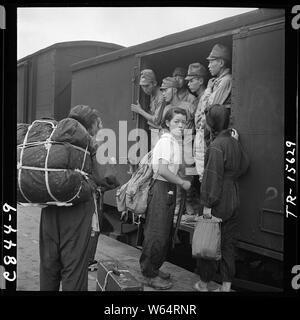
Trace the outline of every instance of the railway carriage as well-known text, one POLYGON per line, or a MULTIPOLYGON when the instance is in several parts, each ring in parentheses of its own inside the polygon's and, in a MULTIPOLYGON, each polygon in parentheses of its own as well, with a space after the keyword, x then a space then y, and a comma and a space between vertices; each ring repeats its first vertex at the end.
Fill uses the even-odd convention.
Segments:
MULTIPOLYGON (((134 128, 148 128, 144 119, 130 112, 130 105, 138 100, 145 109, 147 98, 139 87, 138 83, 140 71, 146 68, 154 69, 159 85, 164 77, 170 76, 176 66, 188 67, 189 63, 198 62, 204 65, 209 65, 206 59, 215 43, 222 43, 231 49, 232 57, 231 67, 233 79, 231 106, 232 126, 238 130, 242 144, 250 157, 250 170, 240 181, 241 206, 240 211, 240 225, 238 241, 239 256, 237 262, 240 267, 240 278, 236 283, 242 287, 255 288, 250 280, 249 267, 255 273, 261 272, 263 280, 266 274, 270 275, 270 280, 259 285, 260 290, 267 290, 274 287, 281 287, 282 275, 284 224, 283 202, 284 168, 284 107, 285 15, 284 10, 270 9, 261 9, 232 17, 134 46, 122 48, 77 62, 72 65, 72 80, 70 84, 70 102, 66 99, 63 106, 57 112, 53 112, 53 104, 44 105, 44 109, 36 104, 36 117, 51 114, 59 117, 67 114, 71 106, 85 104, 97 107, 103 116, 103 122, 106 128, 112 129, 117 134, 116 151, 118 177, 121 183, 125 183, 130 178, 127 157, 122 148, 127 143, 127 151, 137 141, 128 133, 134 128), (127 134, 117 135, 125 130, 127 134)), ((111 234, 122 236, 127 233, 135 234, 136 226, 123 226, 118 232, 116 226, 120 221, 112 217, 117 216, 115 197, 115 191, 108 191, 105 197, 106 216, 111 225, 111 234)), ((18 105, 18 120, 33 120, 28 115, 30 111, 27 104, 18 105)), ((191 240, 192 229, 182 226, 181 231, 188 233, 191 240)), ((24 90, 18 79, 18 92, 24 90)), ((62 76, 57 69, 56 80, 62 76)), ((29 81, 22 85, 30 85, 29 81)), ((253 282, 261 282, 258 278, 253 282)))

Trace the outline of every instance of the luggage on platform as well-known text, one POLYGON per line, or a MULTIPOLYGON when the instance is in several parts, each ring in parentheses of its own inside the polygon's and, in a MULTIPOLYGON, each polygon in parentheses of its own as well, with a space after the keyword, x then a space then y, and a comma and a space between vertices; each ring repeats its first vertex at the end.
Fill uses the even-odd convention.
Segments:
POLYGON ((143 291, 143 285, 136 280, 135 278, 126 267, 121 265, 118 261, 112 260, 108 260, 104 261, 98 261, 98 269, 96 283, 96 291, 143 291))

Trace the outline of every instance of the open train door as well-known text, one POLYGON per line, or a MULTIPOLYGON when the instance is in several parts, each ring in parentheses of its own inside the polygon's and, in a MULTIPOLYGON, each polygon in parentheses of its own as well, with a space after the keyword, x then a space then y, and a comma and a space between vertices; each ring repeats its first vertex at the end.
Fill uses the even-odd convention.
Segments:
MULTIPOLYGON (((131 99, 131 103, 134 104, 140 103, 140 104, 144 110, 148 111, 146 105, 148 105, 147 101, 147 97, 145 95, 141 95, 141 91, 139 83, 141 70, 141 60, 139 56, 135 55, 134 58, 134 63, 132 71, 132 76, 131 99)), ((136 170, 137 165, 137 161, 144 153, 148 152, 147 146, 144 151, 139 148, 134 147, 136 146, 140 146, 143 144, 141 140, 140 142, 141 136, 138 134, 141 134, 141 131, 135 133, 133 129, 133 131, 129 132, 128 140, 134 143, 134 145, 129 146, 127 155, 129 164, 130 164, 130 168, 129 172, 132 173, 136 170), (131 163, 132 157, 134 157, 134 160, 132 166, 131 163), (138 157, 138 159, 135 158, 138 157)), ((134 124, 136 129, 140 129, 147 130, 147 124, 143 117, 136 113, 132 112, 132 120, 134 120, 134 124)), ((147 141, 147 137, 144 137, 144 141, 147 141)))
POLYGON ((232 107, 233 126, 239 131, 242 144, 250 157, 250 167, 248 173, 240 180, 241 207, 240 214, 240 229, 239 246, 276 259, 282 260, 283 254, 283 237, 284 215, 283 205, 284 169, 284 83, 285 39, 284 18, 274 22, 245 29, 233 36, 233 74, 232 107))

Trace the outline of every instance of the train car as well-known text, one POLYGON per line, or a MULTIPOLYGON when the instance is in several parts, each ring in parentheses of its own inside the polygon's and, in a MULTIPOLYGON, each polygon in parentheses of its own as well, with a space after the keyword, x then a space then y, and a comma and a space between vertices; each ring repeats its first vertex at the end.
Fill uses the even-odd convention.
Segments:
MULTIPOLYGON (((254 274, 259 269, 264 275, 268 270, 277 287, 281 287, 283 252, 283 178, 284 127, 285 21, 284 10, 270 9, 259 9, 254 11, 228 18, 182 32, 174 34, 77 63, 72 66, 72 90, 71 105, 87 104, 98 108, 103 116, 103 124, 117 133, 115 156, 118 161, 118 172, 121 183, 125 183, 130 178, 126 157, 121 146, 127 145, 127 151, 135 142, 135 137, 123 133, 126 129, 128 134, 134 128, 146 128, 144 120, 132 114, 129 106, 139 100, 144 107, 147 99, 138 86, 139 72, 146 67, 155 70, 159 84, 165 76, 170 76, 174 68, 178 66, 188 67, 190 63, 199 62, 206 66, 208 65, 206 58, 215 44, 220 43, 230 47, 232 51, 232 68, 233 82, 231 102, 232 125, 239 131, 241 141, 250 158, 251 164, 247 175, 240 180, 241 207, 240 212, 240 228, 238 243, 241 265, 251 266, 254 274)), ((113 212, 116 205, 115 198, 115 191, 110 191, 105 196, 105 203, 113 212)), ((244 280, 239 281, 246 287, 252 287, 251 281, 247 281, 249 274, 248 268, 244 280)), ((259 288, 269 290, 268 284, 274 286, 271 281, 259 288)))
POLYGON ((29 123, 36 119, 43 117, 53 117, 59 121, 66 116, 70 108, 71 96, 71 65, 79 61, 123 48, 123 46, 110 43, 93 41, 74 41, 70 42, 57 43, 18 60, 17 69, 17 122, 29 123))

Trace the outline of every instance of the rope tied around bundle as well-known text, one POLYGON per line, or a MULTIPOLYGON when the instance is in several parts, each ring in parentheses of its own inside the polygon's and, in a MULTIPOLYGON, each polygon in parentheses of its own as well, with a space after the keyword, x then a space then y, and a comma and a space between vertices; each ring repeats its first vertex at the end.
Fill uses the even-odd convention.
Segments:
MULTIPOLYGON (((57 127, 53 122, 45 120, 35 120, 28 128, 22 144, 17 146, 17 147, 21 149, 20 155, 20 159, 17 163, 18 177, 18 183, 19 189, 23 197, 28 203, 32 203, 29 198, 25 195, 21 185, 21 176, 22 170, 30 170, 45 171, 45 183, 48 193, 53 201, 47 202, 48 203, 59 205, 67 205, 76 198, 78 198, 82 188, 83 182, 81 181, 80 185, 75 195, 70 199, 66 201, 61 201, 54 196, 50 188, 49 179, 49 172, 65 172, 69 169, 53 168, 48 168, 48 162, 49 156, 52 145, 58 143, 54 141, 53 142, 52 137, 57 127), (44 145, 46 151, 45 166, 43 167, 23 166, 23 160, 24 150, 29 147, 38 145, 44 145), (27 143, 29 133, 34 124, 39 122, 51 124, 52 130, 49 137, 44 141, 27 143)), ((89 153, 90 156, 90 152, 88 150, 89 144, 88 142, 85 149, 79 147, 69 143, 66 143, 83 152, 84 152, 84 155, 80 169, 75 169, 74 171, 79 173, 88 181, 88 174, 83 170, 86 162, 86 158, 89 153)), ((66 144, 61 142, 58 144, 66 144)))
POLYGON ((114 269, 107 271, 104 281, 104 282, 103 286, 101 286, 97 278, 96 280, 97 282, 102 291, 106 291, 106 288, 108 280, 108 276, 114 273, 114 274, 118 275, 122 275, 122 272, 129 272, 129 270, 121 270, 117 269, 114 269))

